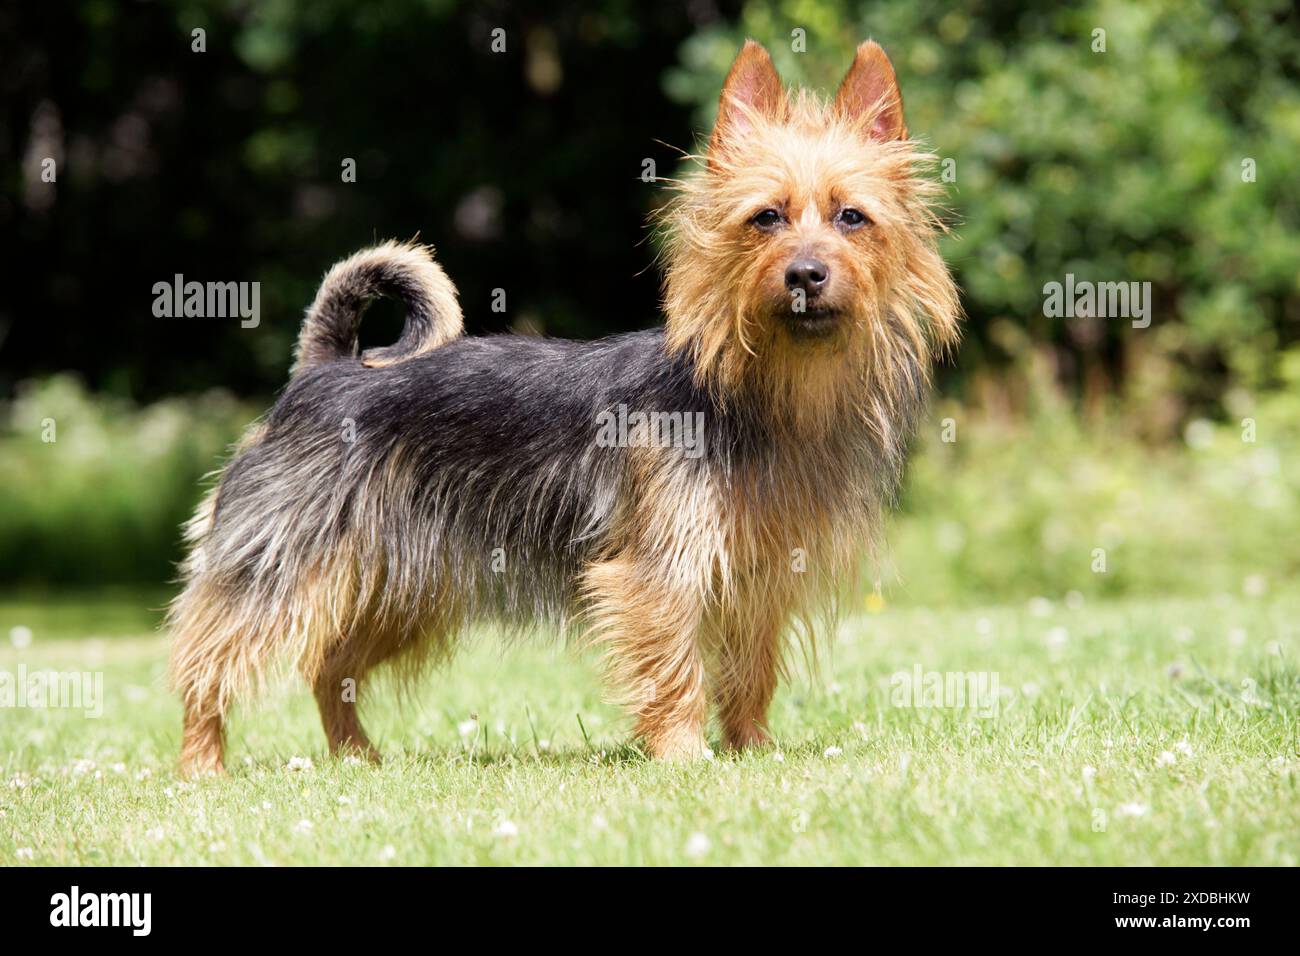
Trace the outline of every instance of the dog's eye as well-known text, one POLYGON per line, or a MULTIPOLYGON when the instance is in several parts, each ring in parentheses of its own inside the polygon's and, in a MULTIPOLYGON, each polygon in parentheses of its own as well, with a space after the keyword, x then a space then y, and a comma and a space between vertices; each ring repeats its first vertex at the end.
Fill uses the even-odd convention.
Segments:
POLYGON ((769 230, 774 228, 782 222, 783 218, 781 214, 778 210, 771 208, 763 210, 751 218, 751 221, 758 229, 769 230))
POLYGON ((837 217, 837 223, 848 229, 856 229, 866 224, 869 220, 865 214, 856 208, 847 207, 840 211, 837 217))

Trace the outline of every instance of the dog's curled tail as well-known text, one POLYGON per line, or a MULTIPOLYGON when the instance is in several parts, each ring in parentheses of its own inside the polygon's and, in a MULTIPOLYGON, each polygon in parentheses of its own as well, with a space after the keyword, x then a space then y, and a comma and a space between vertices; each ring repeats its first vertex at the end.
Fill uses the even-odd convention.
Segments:
POLYGON ((362 356, 364 366, 384 367, 429 351, 462 334, 463 320, 454 285, 434 260, 430 246, 390 241, 357 253, 333 266, 327 273, 304 320, 296 351, 294 374, 356 354, 358 330, 363 309, 370 299, 386 294, 403 302, 406 312, 403 333, 394 345, 367 350, 362 356))

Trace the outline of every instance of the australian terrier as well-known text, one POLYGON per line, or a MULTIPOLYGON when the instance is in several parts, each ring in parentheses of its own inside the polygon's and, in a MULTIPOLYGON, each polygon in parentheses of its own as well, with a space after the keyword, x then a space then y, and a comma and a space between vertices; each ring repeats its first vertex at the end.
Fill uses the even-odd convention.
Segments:
POLYGON ((183 568, 186 585, 171 607, 171 677, 185 704, 181 767, 188 772, 221 769, 226 715, 237 697, 262 685, 270 661, 292 660, 314 690, 331 751, 378 757, 358 719, 356 693, 376 666, 389 661, 405 671, 445 657, 471 621, 493 621, 521 631, 541 622, 600 641, 611 682, 636 718, 636 734, 654 757, 707 756, 705 727, 712 702, 726 747, 765 742, 766 712, 792 647, 825 617, 879 537, 883 510, 893 498, 935 361, 957 341, 959 311, 957 292, 936 247, 935 185, 922 174, 931 157, 909 140, 893 67, 879 45, 864 42, 832 102, 784 88, 765 49, 750 40, 728 74, 706 154, 663 211, 666 327, 584 343, 515 336, 465 337, 455 288, 424 247, 388 243, 356 254, 328 272, 302 327, 292 379, 268 415, 248 431, 186 530, 193 548, 183 568), (694 445, 653 439, 640 424, 626 441, 594 440, 615 409, 642 417, 677 413, 703 425, 694 445), (406 326, 395 345, 356 353, 362 306, 375 295, 393 295, 406 305, 406 326))

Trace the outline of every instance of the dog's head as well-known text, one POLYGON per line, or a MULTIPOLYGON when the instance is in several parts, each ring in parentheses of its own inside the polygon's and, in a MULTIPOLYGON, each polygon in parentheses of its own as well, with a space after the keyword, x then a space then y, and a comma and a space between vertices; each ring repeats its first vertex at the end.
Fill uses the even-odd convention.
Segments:
POLYGON ((701 375, 727 384, 744 375, 807 374, 810 364, 881 362, 898 336, 928 365, 929 351, 954 341, 958 308, 955 288, 933 245, 938 224, 929 206, 937 187, 917 172, 927 157, 909 140, 893 66, 879 45, 863 42, 831 103, 803 91, 786 92, 764 47, 749 40, 734 62, 722 92, 717 120, 698 174, 686 181, 666 212, 666 303, 670 349, 689 351, 701 375))

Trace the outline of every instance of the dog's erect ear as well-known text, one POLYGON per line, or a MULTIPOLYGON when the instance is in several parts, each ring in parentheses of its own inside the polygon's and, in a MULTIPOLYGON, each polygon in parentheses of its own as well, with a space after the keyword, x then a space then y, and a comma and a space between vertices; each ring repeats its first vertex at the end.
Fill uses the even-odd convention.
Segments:
POLYGON ((866 130, 873 139, 884 142, 907 138, 908 133, 904 124, 902 99, 892 64, 882 48, 869 39, 858 47, 854 61, 841 84, 835 102, 835 108, 852 121, 874 116, 866 130))
POLYGON ((763 46, 752 40, 746 40, 725 81, 720 100, 717 119, 709 145, 709 153, 711 157, 741 139, 752 126, 755 116, 773 119, 783 115, 786 105, 785 92, 770 56, 763 46))

